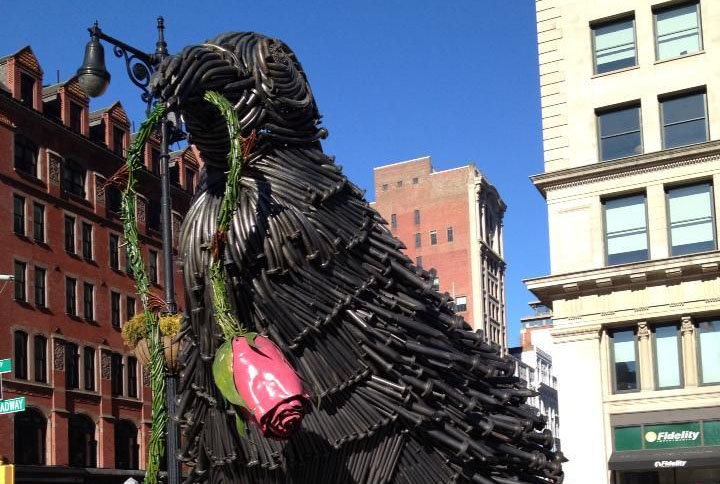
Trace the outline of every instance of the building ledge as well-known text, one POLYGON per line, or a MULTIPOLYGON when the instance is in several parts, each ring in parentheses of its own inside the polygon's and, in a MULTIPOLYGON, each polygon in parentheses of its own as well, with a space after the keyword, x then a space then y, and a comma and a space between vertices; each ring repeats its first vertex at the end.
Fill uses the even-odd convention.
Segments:
POLYGON ((545 304, 551 304, 554 299, 630 287, 639 288, 665 281, 679 282, 686 280, 711 276, 716 277, 720 267, 720 251, 716 251, 612 266, 588 270, 527 279, 523 281, 528 289, 545 304))
POLYGON ((593 163, 581 166, 534 175, 529 178, 545 198, 548 191, 573 186, 651 171, 663 168, 668 168, 678 165, 693 164, 720 158, 720 139, 691 145, 648 153, 607 161, 593 163))

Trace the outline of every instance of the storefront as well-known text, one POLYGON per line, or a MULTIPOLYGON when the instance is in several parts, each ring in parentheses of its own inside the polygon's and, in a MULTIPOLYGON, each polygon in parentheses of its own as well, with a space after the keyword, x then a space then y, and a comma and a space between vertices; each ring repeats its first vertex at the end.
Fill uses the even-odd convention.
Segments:
POLYGON ((614 450, 609 461, 609 468, 613 473, 615 484, 720 484, 720 420, 702 420, 697 421, 617 426, 613 427, 613 440, 614 450))

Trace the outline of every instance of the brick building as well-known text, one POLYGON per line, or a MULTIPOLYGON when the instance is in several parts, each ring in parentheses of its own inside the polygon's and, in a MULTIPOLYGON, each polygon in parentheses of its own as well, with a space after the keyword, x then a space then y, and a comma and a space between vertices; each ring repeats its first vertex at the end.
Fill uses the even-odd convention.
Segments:
MULTIPOLYGON (((13 274, 16 280, 0 290, 0 310, 4 316, 0 332, 0 358, 13 358, 13 373, 4 375, 4 398, 26 397, 27 411, 0 416, 0 457, 16 465, 16 482, 122 482, 132 475, 141 475, 150 426, 150 394, 148 375, 123 343, 120 332, 122 324, 141 308, 128 270, 119 215, 119 191, 103 184, 121 165, 130 140, 129 121, 120 103, 91 113, 88 99, 74 79, 42 88, 42 69, 29 46, 13 54, 0 59, 0 216, 1 274, 13 274)), ((143 196, 138 201, 138 220, 146 263, 157 294, 162 295, 163 268, 160 217, 159 141, 156 137, 148 145, 140 184, 143 196)), ((198 162, 190 149, 172 153, 173 227, 177 228, 188 207, 197 178, 198 162)))
POLYGON ((374 177, 376 197, 375 207, 389 223, 393 234, 407 245, 406 253, 418 266, 437 269, 435 285, 440 291, 447 292, 455 299, 456 309, 473 328, 483 330, 490 340, 507 348, 505 288, 505 262, 503 258, 503 218, 506 207, 495 188, 472 164, 443 171, 433 171, 430 156, 374 168, 374 177))

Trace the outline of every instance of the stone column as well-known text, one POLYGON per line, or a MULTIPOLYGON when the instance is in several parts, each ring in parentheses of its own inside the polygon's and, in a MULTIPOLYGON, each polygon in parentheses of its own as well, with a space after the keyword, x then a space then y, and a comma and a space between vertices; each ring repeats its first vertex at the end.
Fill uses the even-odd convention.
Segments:
POLYGON ((640 387, 641 391, 651 391, 655 389, 655 375, 653 362, 651 337, 649 328, 647 322, 643 321, 638 322, 637 334, 638 342, 638 374, 640 381, 640 387))
POLYGON ((691 316, 683 316, 681 319, 682 357, 684 377, 684 383, 686 387, 694 387, 698 386, 699 380, 697 360, 697 353, 695 332, 695 328, 691 316))

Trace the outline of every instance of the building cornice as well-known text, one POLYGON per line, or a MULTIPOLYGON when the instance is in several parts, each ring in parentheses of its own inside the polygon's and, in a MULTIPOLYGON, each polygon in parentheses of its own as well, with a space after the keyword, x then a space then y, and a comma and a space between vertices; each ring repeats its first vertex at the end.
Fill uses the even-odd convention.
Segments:
POLYGON ((534 175, 529 178, 544 197, 548 191, 560 189, 640 174, 644 174, 658 170, 703 163, 720 159, 720 140, 716 140, 682 147, 638 155, 611 161, 601 162, 555 171, 534 175))
POLYGON ((594 340, 599 339, 602 327, 601 325, 597 324, 591 325, 581 325, 553 327, 550 331, 554 343, 567 343, 572 342, 594 340))

